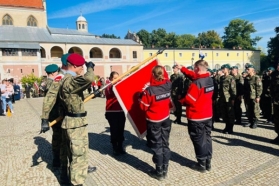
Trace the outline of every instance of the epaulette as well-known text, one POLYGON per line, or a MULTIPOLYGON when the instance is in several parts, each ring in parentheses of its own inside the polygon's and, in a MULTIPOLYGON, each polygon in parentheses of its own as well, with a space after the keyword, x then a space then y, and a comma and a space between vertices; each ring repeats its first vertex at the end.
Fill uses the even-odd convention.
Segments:
POLYGON ((54 79, 55 82, 59 82, 64 76, 63 74, 58 74, 54 79))

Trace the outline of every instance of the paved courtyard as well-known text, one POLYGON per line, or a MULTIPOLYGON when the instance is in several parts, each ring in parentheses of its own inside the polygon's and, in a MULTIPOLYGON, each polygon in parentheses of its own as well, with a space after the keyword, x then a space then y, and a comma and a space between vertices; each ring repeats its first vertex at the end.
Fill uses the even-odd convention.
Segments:
MULTIPOLYGON (((138 139, 130 123, 127 120, 125 130, 125 143, 127 154, 119 157, 113 157, 109 137, 109 127, 108 123, 104 117, 105 105, 105 99, 101 98, 97 98, 85 104, 88 112, 89 150, 89 159, 91 165, 97 166, 97 171, 88 175, 85 185, 116 186, 158 185, 162 186, 179 185, 199 186, 208 185, 224 186, 231 185, 260 185, 274 186, 279 185, 279 146, 268 143, 270 139, 276 138, 273 125, 264 124, 262 121, 257 129, 245 128, 239 125, 235 125, 235 134, 233 135, 220 133, 224 127, 224 123, 215 123, 216 130, 212 132, 213 146, 213 150, 212 171, 205 173, 199 173, 189 168, 195 160, 194 150, 187 131, 187 123, 184 114, 183 124, 173 124, 170 139, 170 147, 172 151, 172 156, 170 161, 168 178, 160 182, 154 179, 149 177, 147 173, 154 165, 152 161, 152 153, 145 145, 145 140, 138 139)), ((51 165, 51 130, 44 134, 39 135, 40 127, 40 119, 42 103, 43 98, 32 98, 18 101, 14 104, 15 112, 11 117, 0 116, 0 186, 18 186, 25 185, 32 186, 34 185, 55 186, 59 185, 59 171, 52 170, 51 165)), ((174 119, 173 114, 170 119, 174 119)))

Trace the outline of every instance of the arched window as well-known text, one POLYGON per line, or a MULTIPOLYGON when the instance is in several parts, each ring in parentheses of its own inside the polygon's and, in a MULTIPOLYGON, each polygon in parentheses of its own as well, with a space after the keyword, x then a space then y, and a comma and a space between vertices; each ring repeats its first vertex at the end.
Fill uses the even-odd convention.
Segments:
POLYGON ((27 22, 27 26, 32 26, 37 27, 37 20, 31 15, 30 17, 29 15, 27 22))
POLYGON ((7 13, 3 18, 2 21, 2 25, 13 25, 13 21, 11 17, 11 15, 10 17, 7 13))
POLYGON ((81 29, 81 24, 79 24, 79 29, 81 29))
POLYGON ((215 69, 220 69, 222 67, 218 64, 216 64, 215 67, 215 69))
POLYGON ((85 25, 83 23, 82 25, 82 29, 85 29, 85 25))
POLYGON ((239 70, 241 67, 241 66, 238 62, 236 65, 238 68, 239 70))
POLYGON ((121 53, 119 49, 117 48, 112 48, 109 53, 109 57, 112 58, 121 58, 121 53))

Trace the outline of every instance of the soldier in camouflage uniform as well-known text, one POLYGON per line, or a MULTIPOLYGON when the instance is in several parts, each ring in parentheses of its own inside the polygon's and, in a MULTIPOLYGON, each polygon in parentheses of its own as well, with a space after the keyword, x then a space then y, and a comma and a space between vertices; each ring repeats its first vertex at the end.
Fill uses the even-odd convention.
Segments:
POLYGON ((220 99, 219 97, 220 107, 221 111, 223 120, 224 121, 226 125, 224 131, 223 129, 223 133, 228 134, 228 133, 231 134, 233 133, 234 119, 234 102, 236 95, 236 84, 234 78, 230 75, 230 65, 228 64, 224 64, 226 65, 222 65, 221 68, 224 74, 221 78, 220 76, 220 82, 219 93, 220 99))
POLYGON ((215 122, 220 122, 221 111, 220 106, 219 97, 220 99, 219 94, 220 79, 223 75, 223 73, 221 69, 217 70, 216 69, 216 73, 217 74, 213 75, 214 80, 213 78, 214 85, 213 102, 213 117, 215 122))
POLYGON ((231 75, 234 77, 236 85, 236 92, 237 90, 236 97, 234 103, 234 109, 236 122, 234 123, 238 124, 241 124, 242 111, 241 106, 243 94, 243 90, 244 82, 243 78, 238 72, 238 67, 236 66, 232 66, 231 69, 231 75))
POLYGON ((266 72, 266 74, 262 79, 263 91, 261 97, 260 104, 262 112, 267 120, 266 121, 267 124, 272 124, 273 118, 272 114, 273 110, 272 105, 272 100, 270 91, 271 81, 271 75, 273 71, 275 71, 276 70, 272 67, 269 67, 266 72))
POLYGON ((47 74, 48 77, 47 78, 45 88, 45 93, 46 91, 46 94, 49 89, 54 79, 58 73, 59 68, 56 64, 52 64, 47 66, 46 66, 45 70, 47 74))
POLYGON ((84 108, 84 104, 83 102, 84 98, 83 91, 87 89, 91 84, 94 80, 94 74, 93 70, 95 65, 92 62, 86 63, 87 68, 87 72, 83 75, 81 75, 83 71, 83 66, 85 62, 84 58, 78 54, 73 53, 69 55, 67 59, 68 63, 68 70, 67 72, 61 81, 61 84, 59 92, 59 97, 61 100, 64 110, 65 117, 62 123, 62 134, 66 140, 68 152, 71 158, 70 167, 70 180, 72 185, 82 185, 85 181, 88 172, 88 134, 87 127, 88 123, 86 117, 87 113, 84 108))
POLYGON ((256 75, 255 71, 255 67, 252 65, 247 65, 247 70, 248 76, 247 76, 245 81, 244 82, 244 96, 247 104, 248 114, 247 112, 248 116, 249 123, 244 125, 244 127, 246 127, 250 126, 250 128, 256 128, 260 117, 260 106, 259 108, 260 97, 262 93, 262 83, 260 77, 256 75))
POLYGON ((183 77, 179 72, 179 70, 176 64, 175 66, 174 64, 173 69, 174 75, 173 73, 170 77, 171 83, 172 81, 171 97, 176 109, 174 113, 174 115, 176 116, 176 120, 175 118, 174 123, 176 123, 181 124, 182 108, 182 106, 180 102, 179 101, 182 97, 183 81, 183 77))
POLYGON ((271 78, 271 85, 270 87, 273 104, 273 114, 274 118, 273 118, 275 129, 276 134, 277 132, 277 137, 269 142, 275 144, 279 144, 279 64, 278 62, 277 68, 273 73, 272 71, 271 78))

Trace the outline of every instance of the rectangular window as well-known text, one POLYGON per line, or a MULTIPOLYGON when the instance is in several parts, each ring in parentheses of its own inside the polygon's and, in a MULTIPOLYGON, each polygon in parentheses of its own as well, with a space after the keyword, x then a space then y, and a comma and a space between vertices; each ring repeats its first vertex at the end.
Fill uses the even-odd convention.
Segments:
POLYGON ((152 56, 152 53, 149 53, 150 56, 152 56))
POLYGON ((18 49, 3 48, 2 51, 2 56, 18 56, 18 49))
POLYGON ((247 55, 248 56, 249 56, 248 52, 247 55))
POLYGON ((179 53, 179 57, 182 57, 182 53, 179 53))
POLYGON ((23 71, 24 70, 20 69, 20 72, 23 73, 23 71))
POLYGON ((137 58, 137 51, 133 51, 133 57, 134 59, 137 58))
POLYGON ((195 55, 195 53, 192 53, 192 57, 196 56, 195 55))
POLYGON ((227 57, 229 57, 229 53, 227 53, 227 57))
POLYGON ((34 69, 32 69, 32 73, 34 73, 34 69))
POLYGON ((165 53, 165 57, 168 57, 168 53, 165 53))
POLYGON ((7 73, 10 73, 10 69, 9 70, 8 68, 7 73))
POLYGON ((216 56, 219 56, 218 52, 217 54, 216 52, 216 56))
POLYGON ((207 56, 207 53, 205 53, 205 56, 207 56))
POLYGON ((22 53, 22 56, 37 56, 37 50, 35 49, 21 49, 22 53))
POLYGON ((237 53, 237 56, 239 56, 239 53, 237 53))

